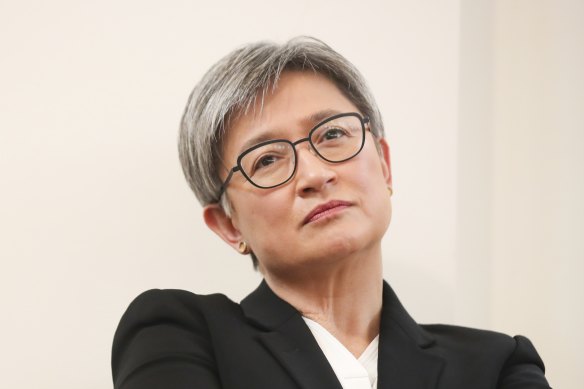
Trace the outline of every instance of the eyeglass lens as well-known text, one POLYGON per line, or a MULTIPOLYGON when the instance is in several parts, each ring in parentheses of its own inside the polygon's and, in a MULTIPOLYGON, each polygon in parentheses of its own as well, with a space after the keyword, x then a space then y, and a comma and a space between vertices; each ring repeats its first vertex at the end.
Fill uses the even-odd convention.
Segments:
MULTIPOLYGON (((240 165, 244 173, 252 183, 258 186, 267 188, 279 185, 290 179, 294 173, 296 165, 296 155, 293 144, 287 141, 273 141, 264 144, 247 152, 240 160, 240 165)), ((325 160, 331 162, 341 162, 353 157, 360 151, 363 144, 364 131, 361 119, 356 116, 344 116, 326 122, 310 132, 310 142, 315 151, 325 160)))

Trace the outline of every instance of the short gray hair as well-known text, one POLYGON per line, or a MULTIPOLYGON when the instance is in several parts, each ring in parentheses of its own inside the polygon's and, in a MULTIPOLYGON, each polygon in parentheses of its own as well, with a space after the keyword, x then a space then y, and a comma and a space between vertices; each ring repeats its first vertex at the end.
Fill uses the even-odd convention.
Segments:
MULTIPOLYGON (((199 201, 203 206, 220 201, 219 196, 222 183, 219 173, 221 166, 227 169, 232 167, 223 165, 222 151, 223 141, 231 119, 240 114, 244 114, 257 103, 257 99, 261 95, 262 108, 264 98, 270 89, 274 90, 283 71, 288 70, 313 71, 329 78, 370 121, 371 131, 378 137, 383 137, 384 131, 381 115, 373 97, 361 73, 346 59, 322 41, 311 37, 301 36, 292 39, 283 44, 263 41, 246 45, 233 51, 214 65, 194 88, 190 95, 181 121, 178 144, 180 161, 187 181, 199 201)), ((231 207, 225 194, 220 204, 229 215, 231 207)))

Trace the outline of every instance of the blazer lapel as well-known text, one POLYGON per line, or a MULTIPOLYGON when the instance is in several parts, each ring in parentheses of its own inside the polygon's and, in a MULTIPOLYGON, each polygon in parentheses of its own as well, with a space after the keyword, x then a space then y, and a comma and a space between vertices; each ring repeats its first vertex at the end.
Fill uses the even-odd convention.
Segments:
POLYGON ((445 362, 442 358, 431 353, 432 346, 435 342, 433 338, 422 329, 408 314, 389 285, 384 280, 382 315, 381 319, 378 361, 378 389, 387 389, 391 388, 410 389, 435 388, 437 384, 445 362))
POLYGON ((289 373, 301 388, 308 389, 321 388, 342 389, 336 376, 309 329, 296 309, 273 293, 264 280, 259 287, 241 302, 241 306, 246 317, 264 331, 259 335, 259 339, 289 373))
MULTIPOLYGON (((308 389, 320 388, 335 389, 342 389, 336 376, 309 329, 296 309, 273 293, 264 280, 259 287, 240 303, 245 315, 251 322, 262 330, 258 338, 289 373, 301 388, 308 389)), ((378 389, 428 389, 436 387, 445 363, 443 359, 431 352, 435 341, 408 314, 389 285, 384 281, 378 357, 378 389)))

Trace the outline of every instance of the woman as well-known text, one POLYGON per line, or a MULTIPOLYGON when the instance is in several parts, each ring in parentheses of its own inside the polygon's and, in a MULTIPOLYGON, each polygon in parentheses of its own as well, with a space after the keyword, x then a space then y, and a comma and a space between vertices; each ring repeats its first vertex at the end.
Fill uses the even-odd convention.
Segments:
POLYGON ((115 388, 345 388, 548 388, 541 359, 527 338, 446 325, 416 325, 382 277, 381 240, 390 223, 392 184, 389 146, 384 138, 381 116, 361 75, 349 62, 325 44, 312 38, 296 38, 283 45, 260 43, 237 49, 214 66, 193 90, 183 116, 179 144, 181 163, 189 184, 204 207, 204 218, 208 227, 241 254, 249 254, 265 281, 238 305, 222 295, 197 295, 181 290, 151 290, 136 298, 123 317, 114 338, 112 365, 115 388))

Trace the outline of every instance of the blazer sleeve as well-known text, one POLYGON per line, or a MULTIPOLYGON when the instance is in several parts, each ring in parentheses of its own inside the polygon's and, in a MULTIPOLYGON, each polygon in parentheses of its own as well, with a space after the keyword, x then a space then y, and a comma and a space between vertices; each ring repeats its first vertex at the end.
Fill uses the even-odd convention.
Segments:
POLYGON ((502 369, 497 388, 502 389, 551 389, 544 375, 545 371, 544 364, 530 340, 522 336, 514 336, 515 347, 502 369))
POLYGON ((209 333, 204 316, 197 303, 200 296, 185 291, 175 290, 150 290, 140 295, 131 303, 120 322, 114 338, 112 352, 112 372, 115 389, 174 389, 195 388, 216 389, 221 388, 209 333))

